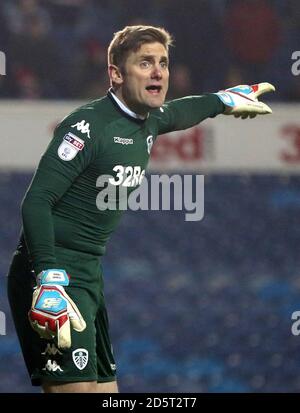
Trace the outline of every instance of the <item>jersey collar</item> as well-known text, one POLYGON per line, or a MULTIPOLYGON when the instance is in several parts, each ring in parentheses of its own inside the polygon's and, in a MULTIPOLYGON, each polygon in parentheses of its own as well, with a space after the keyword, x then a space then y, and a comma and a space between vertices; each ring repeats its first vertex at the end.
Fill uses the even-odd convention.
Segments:
POLYGON ((121 111, 124 114, 128 117, 139 122, 143 122, 148 118, 149 114, 149 112, 146 117, 139 115, 132 111, 117 97, 112 88, 110 88, 107 93, 108 97, 110 97, 113 102, 121 111))

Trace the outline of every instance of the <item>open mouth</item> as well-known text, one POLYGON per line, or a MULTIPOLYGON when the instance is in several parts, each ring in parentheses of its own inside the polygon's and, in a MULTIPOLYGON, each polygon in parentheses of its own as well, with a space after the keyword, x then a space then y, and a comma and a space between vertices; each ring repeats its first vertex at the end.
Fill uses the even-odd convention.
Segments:
POLYGON ((149 85, 151 86, 147 86, 146 89, 148 92, 154 95, 159 94, 162 89, 162 86, 158 85, 149 85))

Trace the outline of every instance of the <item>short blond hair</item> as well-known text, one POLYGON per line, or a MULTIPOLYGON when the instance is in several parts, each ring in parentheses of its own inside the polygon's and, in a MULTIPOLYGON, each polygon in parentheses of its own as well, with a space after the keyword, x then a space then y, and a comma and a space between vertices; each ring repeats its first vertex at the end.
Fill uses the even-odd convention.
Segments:
POLYGON ((117 66, 122 69, 130 52, 136 52, 140 48, 142 44, 157 42, 161 43, 165 48, 167 52, 169 52, 169 48, 173 43, 173 38, 170 33, 165 30, 164 28, 144 25, 137 25, 133 26, 127 26, 123 29, 115 33, 113 38, 108 48, 108 64, 112 64, 117 66))

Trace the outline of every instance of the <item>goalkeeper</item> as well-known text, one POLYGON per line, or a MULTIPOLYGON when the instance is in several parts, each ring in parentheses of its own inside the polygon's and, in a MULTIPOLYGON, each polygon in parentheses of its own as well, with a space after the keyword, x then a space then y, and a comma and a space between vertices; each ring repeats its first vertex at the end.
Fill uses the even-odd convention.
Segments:
POLYGON ((117 392, 116 367, 109 336, 107 316, 103 292, 103 278, 101 260, 108 239, 117 226, 122 214, 121 210, 99 210, 95 204, 99 188, 95 185, 99 176, 109 175, 111 184, 116 187, 127 186, 129 193, 140 185, 149 159, 152 145, 158 135, 177 130, 187 129, 210 117, 225 114, 245 118, 273 112, 268 106, 257 99, 261 94, 275 90, 272 85, 265 83, 249 86, 242 85, 215 93, 184 97, 165 103, 169 79, 169 48, 173 39, 165 29, 149 26, 128 26, 114 35, 108 50, 108 70, 111 86, 106 95, 75 110, 56 127, 53 138, 41 159, 22 204, 23 227, 19 244, 10 267, 8 282, 8 294, 13 317, 26 365, 33 385, 41 385, 45 392, 117 392))

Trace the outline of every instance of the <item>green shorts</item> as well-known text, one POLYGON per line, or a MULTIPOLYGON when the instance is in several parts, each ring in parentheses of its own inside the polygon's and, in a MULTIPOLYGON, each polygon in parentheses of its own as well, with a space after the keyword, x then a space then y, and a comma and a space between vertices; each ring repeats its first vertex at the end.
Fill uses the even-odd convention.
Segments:
POLYGON ((87 328, 82 332, 71 331, 72 347, 66 350, 58 349, 53 341, 43 339, 31 328, 27 315, 31 306, 32 294, 35 281, 25 248, 18 249, 13 258, 8 276, 8 296, 16 329, 27 368, 33 385, 41 385, 42 381, 69 382, 79 382, 90 381, 107 382, 116 380, 116 368, 108 332, 109 328, 103 293, 103 282, 102 269, 99 257, 89 254, 59 247, 56 247, 56 256, 59 267, 65 269, 70 276, 70 285, 65 287, 66 291, 75 302, 86 322, 87 328))

